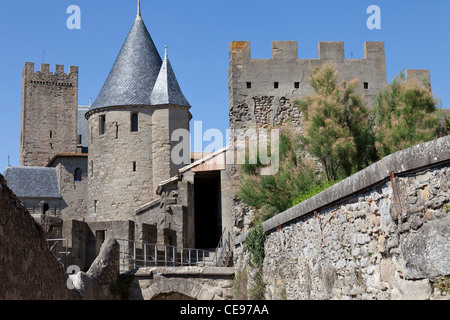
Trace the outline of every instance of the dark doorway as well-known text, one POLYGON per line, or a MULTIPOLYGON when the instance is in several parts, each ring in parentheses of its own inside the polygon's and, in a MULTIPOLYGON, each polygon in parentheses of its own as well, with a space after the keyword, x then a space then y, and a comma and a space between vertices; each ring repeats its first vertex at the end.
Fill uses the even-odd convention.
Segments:
POLYGON ((201 249, 216 248, 220 240, 222 228, 221 209, 221 194, 220 171, 209 171, 207 172, 199 172, 195 173, 194 184, 195 221, 195 247, 201 249))

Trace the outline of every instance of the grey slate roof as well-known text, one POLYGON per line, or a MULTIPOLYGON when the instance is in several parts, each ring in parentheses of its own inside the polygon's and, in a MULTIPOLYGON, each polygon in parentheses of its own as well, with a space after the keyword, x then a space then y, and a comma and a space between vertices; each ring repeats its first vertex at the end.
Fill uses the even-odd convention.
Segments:
POLYGON ((153 105, 172 104, 182 106, 186 106, 190 107, 189 103, 183 94, 179 85, 172 67, 166 52, 166 56, 161 67, 161 69, 151 96, 151 104, 153 105))
POLYGON ((162 60, 146 27, 141 17, 138 15, 123 45, 107 79, 96 100, 89 111, 96 109, 105 107, 131 105, 151 105, 150 96, 160 70, 162 64, 162 60))
POLYGON ((4 174, 6 180, 9 188, 20 198, 61 198, 58 182, 56 168, 36 167, 17 167, 13 166, 7 168, 4 174))
POLYGON ((88 131, 88 122, 85 116, 88 111, 90 107, 88 106, 78 106, 78 134, 82 136, 82 146, 86 148, 88 147, 88 140, 89 136, 88 131))

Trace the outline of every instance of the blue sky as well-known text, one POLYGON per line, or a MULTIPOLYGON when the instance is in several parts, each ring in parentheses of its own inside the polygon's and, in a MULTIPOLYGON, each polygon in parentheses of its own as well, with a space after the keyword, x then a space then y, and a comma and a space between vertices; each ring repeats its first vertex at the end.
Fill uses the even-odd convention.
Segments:
MULTIPOLYGON (((203 131, 214 127, 224 132, 228 127, 228 49, 231 41, 251 41, 252 58, 271 58, 271 45, 273 40, 287 40, 298 41, 299 58, 318 58, 317 46, 319 41, 345 41, 346 58, 363 58, 363 42, 368 41, 385 41, 388 83, 402 69, 430 69, 433 92, 441 101, 444 107, 450 107, 450 65, 448 53, 450 49, 450 0, 397 0, 393 1, 375 0, 280 0, 276 1, 256 0, 167 0, 163 1, 141 0, 142 15, 156 45, 163 56, 165 44, 169 45, 169 57, 183 91, 192 106, 193 121, 203 121, 203 131), (369 30, 365 24, 370 15, 365 12, 370 5, 378 5, 381 10, 381 30, 369 30)), ((18 1, 2 1, 0 8, 0 29, 2 46, 0 52, 0 173, 7 168, 9 153, 12 165, 19 165, 20 133, 21 75, 25 61, 34 62, 37 70, 42 62, 48 63, 52 72, 55 64, 71 65, 79 66, 79 105, 88 105, 90 97, 95 101, 136 15, 137 0, 22 0, 18 1), (65 26, 69 15, 65 12, 71 4, 81 7, 81 30, 70 30, 65 26)))

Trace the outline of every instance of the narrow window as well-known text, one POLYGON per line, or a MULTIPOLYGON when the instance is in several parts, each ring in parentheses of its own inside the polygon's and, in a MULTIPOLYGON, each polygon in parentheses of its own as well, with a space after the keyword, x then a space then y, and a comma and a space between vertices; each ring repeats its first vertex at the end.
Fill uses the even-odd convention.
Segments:
POLYGON ((82 136, 80 133, 78 136, 78 144, 80 144, 81 146, 82 142, 82 136))
POLYGON ((94 169, 94 163, 91 159, 91 169, 90 167, 91 171, 90 169, 91 173, 91 177, 93 177, 94 169))
POLYGON ((80 181, 82 181, 82 170, 80 168, 76 168, 74 174, 74 180, 75 182, 80 181))
POLYGON ((105 134, 105 128, 106 120, 105 115, 101 115, 100 117, 99 115, 99 134, 101 135, 105 134))
POLYGON ((97 204, 98 200, 94 200, 94 213, 97 213, 97 204))
POLYGON ((51 140, 53 137, 53 131, 50 131, 49 136, 51 140))
POLYGON ((364 82, 364 89, 369 89, 369 83, 368 82, 364 82))
POLYGON ((136 172, 137 170, 137 166, 136 162, 133 162, 133 172, 136 172))
POLYGON ((138 113, 132 113, 131 116, 131 132, 138 132, 138 113))
POLYGON ((279 88, 279 83, 278 82, 274 82, 274 88, 277 89, 279 88))
POLYGON ((246 82, 247 89, 251 89, 252 85, 251 82, 246 82))
POLYGON ((300 86, 300 82, 295 82, 294 85, 294 86, 297 90, 300 86))

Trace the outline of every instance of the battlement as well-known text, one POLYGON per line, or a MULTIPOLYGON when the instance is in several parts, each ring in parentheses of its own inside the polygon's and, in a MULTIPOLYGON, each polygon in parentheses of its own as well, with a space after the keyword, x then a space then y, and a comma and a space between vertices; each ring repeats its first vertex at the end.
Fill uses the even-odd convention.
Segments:
MULTIPOLYGON (((251 125, 264 126, 280 125, 285 121, 290 121, 296 125, 301 126, 300 114, 297 113, 297 109, 292 107, 291 101, 302 98, 314 93, 314 89, 309 84, 311 70, 331 63, 336 69, 338 73, 338 82, 344 84, 355 79, 359 80, 356 91, 364 96, 368 104, 374 104, 379 91, 386 86, 386 73, 385 50, 383 42, 364 42, 364 58, 349 59, 345 57, 344 42, 338 41, 322 41, 318 43, 318 58, 310 59, 299 59, 298 43, 294 41, 272 41, 272 58, 266 59, 252 59, 251 52, 251 43, 247 41, 235 41, 230 44, 229 85, 230 127, 237 128, 246 128, 251 125)), ((409 78, 423 77, 422 75, 408 74, 409 78)))
MULTIPOLYGON (((277 60, 282 60, 286 61, 299 60, 298 53, 298 45, 296 41, 272 41, 272 59, 277 60)), ((339 61, 345 59, 344 46, 344 42, 338 41, 321 41, 318 45, 318 60, 335 60, 339 61)), ((251 46, 250 41, 232 41, 230 47, 230 62, 235 63, 239 63, 240 61, 257 60, 251 58, 251 46)), ((364 42, 364 59, 369 60, 373 60, 384 59, 385 55, 384 42, 364 42)), ((301 59, 305 61, 309 59, 301 59)), ((347 59, 350 60, 357 60, 355 59, 347 59)))
POLYGON ((405 80, 408 82, 416 82, 418 85, 423 87, 431 91, 431 82, 430 71, 426 69, 408 69, 410 70, 405 70, 405 80))
POLYGON ((76 66, 70 66, 69 68, 69 72, 67 73, 64 72, 64 65, 55 65, 55 72, 50 72, 50 65, 48 64, 42 63, 40 66, 40 70, 36 71, 35 70, 35 64, 32 62, 26 62, 23 71, 24 75, 30 75, 34 74, 43 75, 62 75, 69 76, 78 75, 78 67, 76 66))

